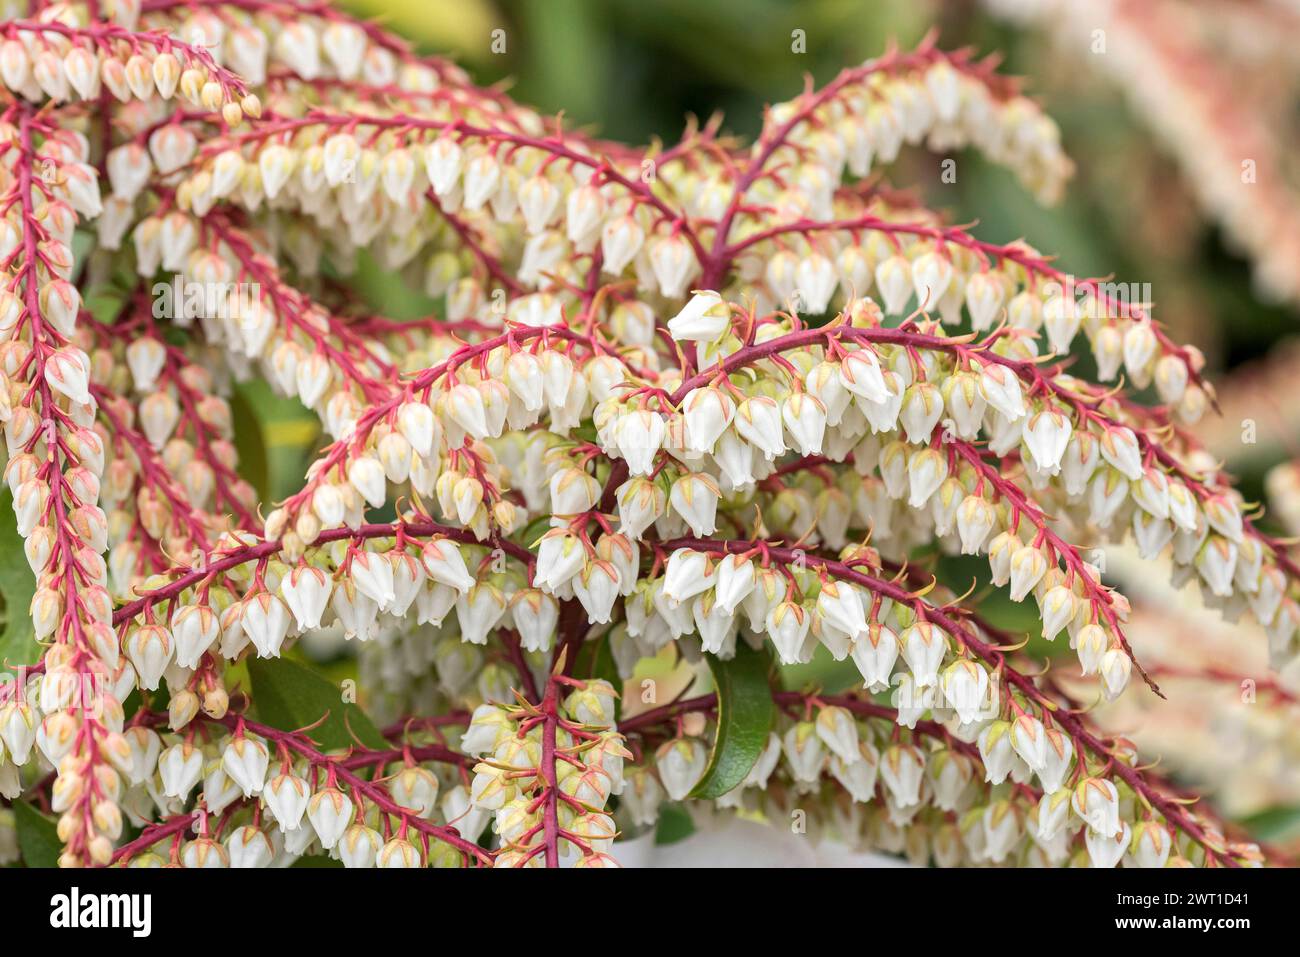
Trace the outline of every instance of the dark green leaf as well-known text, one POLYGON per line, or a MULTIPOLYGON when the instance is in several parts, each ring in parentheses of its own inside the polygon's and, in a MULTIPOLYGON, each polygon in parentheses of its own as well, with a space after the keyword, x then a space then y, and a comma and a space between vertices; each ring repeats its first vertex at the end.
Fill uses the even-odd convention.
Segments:
POLYGON ((0 596, 4 610, 4 622, 0 632, 0 670, 7 664, 12 666, 33 664, 40 658, 41 650, 35 638, 30 612, 31 600, 35 590, 35 580, 25 556, 22 539, 18 536, 10 491, 6 487, 0 495, 0 596))
POLYGON ((16 801, 13 806, 18 841, 23 860, 27 867, 38 868, 53 868, 58 866, 58 859, 62 851, 62 844, 58 837, 56 822, 42 814, 25 801, 16 801))
POLYGON ((695 826, 689 814, 680 804, 672 803, 667 803, 661 806, 655 832, 654 844, 662 846, 675 843, 688 837, 695 831, 695 826))
POLYGON ((321 868, 325 869, 340 868, 344 867, 343 862, 321 855, 311 855, 299 858, 289 867, 310 869, 321 868))
POLYGON ((737 653, 731 660, 723 661, 711 655, 706 656, 715 683, 718 699, 718 729, 705 774, 692 792, 692 797, 716 799, 738 786, 753 767, 767 743, 775 712, 769 680, 770 660, 766 650, 756 651, 742 640, 737 642, 737 653))
POLYGON ((230 400, 235 445, 239 458, 239 474, 253 486, 264 501, 269 494, 269 460, 261 424, 253 404, 241 388, 234 391, 230 400))
POLYGON ((359 707, 345 700, 344 689, 320 676, 308 668, 289 660, 252 658, 248 663, 254 714, 259 721, 282 730, 293 730, 312 725, 328 712, 328 717, 307 734, 325 750, 344 749, 358 742, 369 748, 383 748, 388 746, 384 737, 359 707))

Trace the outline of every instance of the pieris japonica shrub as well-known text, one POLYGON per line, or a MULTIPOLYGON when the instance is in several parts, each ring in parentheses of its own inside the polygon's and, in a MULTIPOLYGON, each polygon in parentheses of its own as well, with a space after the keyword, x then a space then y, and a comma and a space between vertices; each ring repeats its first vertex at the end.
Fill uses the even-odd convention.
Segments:
MULTIPOLYGON (((752 145, 692 125, 678 144, 639 150, 577 134, 325 4, 280 0, 102 0, 52 4, 0 26, 0 260, 0 408, 8 454, 4 475, 35 588, 30 610, 41 659, 0 691, 0 793, 56 820, 62 865, 268 866, 323 854, 355 867, 615 865, 619 838, 654 824, 666 801, 702 814, 744 814, 932 864, 1219 866, 1261 862, 1263 855, 1153 770, 1129 741, 1095 731, 1083 701, 984 616, 965 583, 934 580, 937 555, 978 556, 991 587, 1035 608, 1038 637, 1071 646, 1071 663, 1108 699, 1147 679, 1124 633, 1130 605, 1102 576, 1103 546, 1129 538, 1230 616, 1251 615, 1267 628, 1275 661, 1295 655, 1297 568, 1189 430, 1215 401, 1200 358, 1107 284, 1071 278, 1027 243, 984 242, 886 184, 900 148, 976 149, 1050 202, 1072 172, 1051 120, 1011 82, 965 52, 893 50, 770 109, 752 145), (317 413, 329 441, 286 501, 262 501, 240 472, 228 396, 233 382, 260 378, 317 413), (373 315, 347 281, 362 256, 441 301, 439 315, 411 322, 373 315), (342 634, 359 661, 359 705, 305 665, 300 643, 319 632, 342 634), (717 690, 644 699, 637 663, 670 647, 717 690), (854 691, 832 695, 782 682, 783 670, 821 649, 861 674, 854 691), (112 275, 132 287, 106 315, 86 292, 112 275)), ((1 849, 12 858, 14 812, 4 810, 1 849)))

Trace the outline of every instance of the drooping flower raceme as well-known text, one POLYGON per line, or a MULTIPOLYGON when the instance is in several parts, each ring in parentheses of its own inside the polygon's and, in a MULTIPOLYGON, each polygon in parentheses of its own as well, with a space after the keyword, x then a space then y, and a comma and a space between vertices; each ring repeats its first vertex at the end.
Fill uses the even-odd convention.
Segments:
POLYGON ((1147 677, 1125 634, 1129 602, 1105 581, 1094 551, 1131 533, 1145 558, 1164 556, 1225 615, 1251 614, 1267 629, 1276 662, 1295 656, 1299 570, 1187 430, 1211 404, 1200 355, 1092 282, 1072 280, 1026 244, 992 245, 872 185, 905 146, 975 147, 1050 202, 1071 173, 1052 121, 986 64, 932 47, 884 55, 769 111, 755 148, 738 151, 707 125, 660 154, 574 134, 376 28, 316 3, 113 4, 116 21, 92 22, 61 4, 2 27, 0 338, 7 487, 36 585, 31 611, 43 658, 0 697, 0 795, 48 785, 67 864, 262 866, 326 854, 350 866, 615 864, 619 835, 653 824, 664 801, 702 801, 779 821, 802 809, 847 842, 938 864, 1229 864, 1261 861, 1258 848, 1230 841, 1210 810, 1183 804, 1124 741, 1094 730, 1080 701, 1012 648, 1019 642, 931 577, 934 553, 979 556, 991 585, 1035 610, 1043 640, 1066 642, 1099 694, 1113 698, 1147 677), (718 761, 728 691, 660 700, 638 664, 656 656, 695 673, 807 662, 821 653, 861 677, 862 689, 833 697, 760 685, 762 749, 718 761), (265 503, 240 475, 228 387, 257 377, 316 413, 329 443, 289 499, 265 503), (363 713, 312 700, 314 723, 277 721, 260 689, 330 635, 356 652, 363 713), (360 251, 438 301, 438 316, 402 322, 370 314, 343 281, 360 251), (108 314, 91 315, 71 244, 74 230, 94 232, 98 252, 137 283, 108 314), (1115 388, 1118 378, 1154 384, 1160 406, 1145 406, 1115 388), (1102 383, 1067 373, 1072 349, 1092 351, 1102 383), (236 665, 254 677, 233 702, 226 681, 236 665))

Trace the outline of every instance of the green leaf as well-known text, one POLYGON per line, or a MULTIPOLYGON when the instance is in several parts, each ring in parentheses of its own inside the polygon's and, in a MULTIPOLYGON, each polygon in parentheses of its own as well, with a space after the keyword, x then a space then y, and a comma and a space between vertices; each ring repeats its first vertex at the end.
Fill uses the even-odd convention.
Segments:
POLYGON ((741 783, 755 764, 767 743, 776 712, 769 681, 770 660, 766 650, 756 651, 742 640, 737 642, 737 654, 727 662, 710 655, 706 656, 717 691, 718 729, 705 773, 691 793, 692 797, 714 799, 726 794, 741 783))
POLYGON ((661 806, 655 832, 654 844, 661 846, 672 844, 689 837, 695 830, 695 826, 689 814, 679 803, 666 803, 661 806))
POLYGON ((361 709, 345 700, 344 689, 303 666, 290 660, 253 658, 248 661, 254 715, 262 722, 282 730, 294 730, 312 725, 328 712, 328 717, 307 734, 325 750, 345 749, 359 741, 364 747, 381 749, 388 746, 387 741, 361 709))
POLYGON ((58 866, 58 859, 62 851, 62 843, 58 837, 56 822, 42 814, 25 801, 16 801, 13 805, 18 842, 25 865, 31 868, 54 868, 58 866))
POLYGON ((41 656, 41 649, 36 640, 30 613, 30 605, 35 589, 35 579, 26 559, 22 540, 17 531, 11 493, 6 487, 0 495, 0 600, 3 604, 4 622, 0 632, 0 670, 6 663, 13 666, 34 664, 41 656))
POLYGON ((343 861, 335 860, 323 855, 310 855, 299 858, 291 864, 289 868, 314 869, 331 869, 344 867, 343 861))
POLYGON ((234 439, 239 459, 239 474, 255 487, 261 499, 265 500, 269 493, 270 472, 268 455, 262 427, 254 404, 241 388, 236 388, 230 399, 234 439))

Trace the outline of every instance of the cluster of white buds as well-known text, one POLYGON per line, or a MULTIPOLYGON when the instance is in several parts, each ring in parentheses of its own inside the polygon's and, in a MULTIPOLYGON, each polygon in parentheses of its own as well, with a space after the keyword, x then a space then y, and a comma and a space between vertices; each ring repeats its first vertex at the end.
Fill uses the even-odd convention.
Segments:
POLYGON ((135 17, 127 25, 87 22, 83 10, 72 4, 56 3, 42 7, 30 21, 7 21, 0 32, 0 82, 10 91, 34 103, 51 102, 96 101, 105 94, 124 104, 154 104, 179 99, 192 107, 219 114, 226 123, 239 126, 246 115, 255 118, 262 114, 258 96, 247 92, 243 81, 219 67, 200 42, 192 45, 160 32, 138 32, 133 29, 135 17))
POLYGON ((493 830, 500 848, 495 859, 497 866, 556 866, 555 855, 583 868, 617 866, 609 851, 618 831, 606 807, 611 797, 625 793, 624 760, 632 757, 614 726, 616 693, 607 681, 575 682, 563 701, 549 694, 539 707, 485 704, 476 709, 460 744, 465 753, 481 759, 473 768, 470 814, 492 816, 493 830))
MULTIPOLYGON (((769 734, 768 743, 743 783, 713 804, 715 808, 769 819, 773 825, 817 837, 832 836, 852 847, 905 855, 914 865, 963 866, 985 865, 1127 867, 1196 866, 1204 862, 1204 849, 1173 831, 1163 819, 1144 810, 1122 778, 1091 775, 1076 761, 1070 736, 1022 711, 1013 721, 927 723, 901 737, 891 730, 889 710, 850 699, 819 699, 787 694, 786 699, 800 698, 794 714, 769 734)), ((631 824, 654 823, 663 800, 684 801, 704 771, 708 750, 705 739, 680 733, 658 745, 653 766, 629 767, 622 801, 631 824)))
POLYGON ((1167 553, 1230 617, 1248 610, 1269 629, 1278 661, 1296 653, 1297 568, 1194 441, 1166 423, 1196 421, 1211 400, 1196 351, 1173 344, 1138 304, 1095 282, 1073 282, 1026 244, 988 245, 921 208, 894 206, 860 184, 909 146, 979 149, 1049 201, 1071 172, 1054 126, 1017 88, 963 54, 891 52, 769 111, 755 149, 742 152, 706 125, 659 155, 571 134, 383 32, 321 4, 142 5, 116 0, 111 24, 64 3, 0 28, 0 80, 18 94, 0 116, 0 403, 13 512, 37 586, 31 608, 42 668, 19 688, 0 689, 0 794, 10 801, 57 770, 48 798, 66 847, 61 863, 274 866, 308 854, 381 867, 461 864, 606 866, 621 828, 650 826, 662 801, 689 801, 709 768, 708 723, 619 731, 609 662, 624 681, 660 654, 721 668, 751 648, 787 666, 825 654, 861 675, 862 689, 836 703, 772 694, 786 712, 740 786, 712 805, 780 818, 808 804, 850 840, 943 863, 1253 861, 1144 774, 1128 744, 1093 733, 1084 712, 1010 650, 1015 641, 931 579, 929 553, 981 556, 992 585, 1037 608, 1043 639, 1067 635, 1083 671, 1115 698, 1136 668, 1124 632, 1129 602, 1103 582, 1104 547, 1131 534, 1145 558, 1167 553), (390 720, 395 747, 321 751, 306 731, 255 723, 258 690, 232 704, 232 666, 271 673, 292 655, 357 652, 365 708, 390 720), (315 413, 330 441, 297 493, 272 507, 240 476, 230 384, 259 377, 315 413), (371 314, 348 284, 362 252, 443 304, 439 319, 402 322, 371 314), (1104 379, 1155 387, 1158 411, 1063 371, 1082 331, 1104 379), (132 287, 110 316, 87 317, 86 287, 109 276, 132 287), (74 285, 73 229, 98 218, 98 249, 74 285), (108 111, 102 131, 73 96, 108 111))

